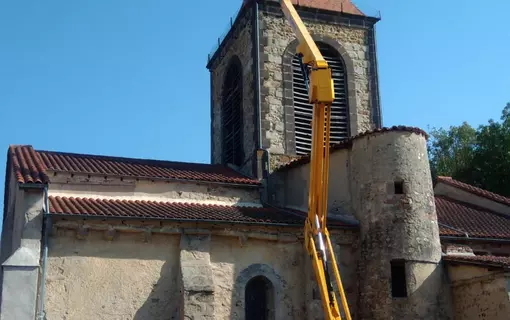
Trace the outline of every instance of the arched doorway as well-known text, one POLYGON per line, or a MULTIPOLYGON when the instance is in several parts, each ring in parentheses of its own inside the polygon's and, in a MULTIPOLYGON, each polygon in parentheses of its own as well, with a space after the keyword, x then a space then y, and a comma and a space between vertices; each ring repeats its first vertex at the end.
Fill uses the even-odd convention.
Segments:
POLYGON ((256 276, 248 281, 245 291, 245 320, 274 320, 274 287, 270 280, 263 276, 256 276))

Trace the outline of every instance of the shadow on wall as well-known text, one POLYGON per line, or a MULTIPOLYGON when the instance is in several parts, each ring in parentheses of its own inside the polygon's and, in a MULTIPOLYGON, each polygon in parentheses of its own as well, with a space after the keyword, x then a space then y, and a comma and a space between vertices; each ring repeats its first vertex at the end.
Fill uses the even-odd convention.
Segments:
POLYGON ((134 315, 133 320, 170 320, 179 319, 179 293, 177 279, 175 276, 177 270, 173 270, 172 264, 168 262, 165 262, 161 269, 160 276, 157 282, 152 285, 152 289, 146 300, 134 315))
POLYGON ((149 241, 143 241, 140 234, 117 234, 112 241, 105 241, 103 232, 90 232, 85 240, 78 240, 74 231, 65 231, 52 236, 50 240, 45 307, 49 319, 65 317, 69 319, 109 319, 117 317, 139 320, 177 319, 180 304, 178 280, 179 258, 179 236, 153 235, 149 241))

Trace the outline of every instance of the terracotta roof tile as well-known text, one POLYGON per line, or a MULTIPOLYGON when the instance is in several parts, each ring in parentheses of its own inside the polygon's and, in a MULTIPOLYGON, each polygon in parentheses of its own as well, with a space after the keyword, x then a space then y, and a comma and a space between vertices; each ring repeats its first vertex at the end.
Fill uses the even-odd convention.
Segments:
POLYGON ((258 180, 244 176, 232 169, 221 165, 203 164, 127 158, 45 151, 36 151, 30 146, 10 146, 9 153, 18 182, 23 183, 46 183, 50 180, 47 175, 47 170, 60 172, 103 175, 153 179, 171 179, 201 181, 255 185, 259 185, 258 180))
POLYGON ((489 211, 488 210, 454 200, 441 196, 436 196, 435 199, 438 221, 440 224, 440 234, 443 236, 453 236, 464 237, 466 233, 473 238, 487 238, 510 239, 510 217, 489 211))
POLYGON ((8 155, 17 180, 20 183, 47 183, 49 179, 46 173, 46 167, 39 154, 30 146, 10 146, 8 150, 8 155))
MULTIPOLYGON (((428 134, 420 128, 405 126, 394 126, 390 127, 387 127, 370 130, 363 132, 339 142, 340 143, 335 144, 330 147, 330 152, 350 148, 352 143, 355 139, 378 133, 396 131, 404 131, 421 135, 428 139, 428 134)), ((282 171, 309 163, 310 159, 309 155, 305 155, 289 162, 279 167, 274 171, 282 171)))
POLYGON ((341 12, 357 15, 365 15, 349 0, 292 0, 292 3, 297 6, 300 6, 320 9, 332 11, 341 12))
POLYGON ((507 205, 510 205, 510 198, 505 197, 477 187, 452 179, 451 177, 439 176, 436 180, 437 182, 441 182, 463 190, 476 195, 507 205))
POLYGON ((460 255, 447 255, 443 256, 443 260, 460 263, 476 264, 493 266, 510 267, 510 257, 495 256, 489 255, 478 256, 460 255))
MULTIPOLYGON (((191 221, 218 221, 244 223, 257 223, 278 224, 303 225, 305 216, 303 212, 293 210, 263 207, 244 207, 221 205, 199 204, 195 203, 143 201, 108 199, 101 199, 49 196, 50 213, 58 215, 69 215, 84 216, 128 218, 191 221)), ((331 221, 332 226, 347 226, 348 224, 337 221, 331 221)))
MULTIPOLYGON (((298 6, 325 10, 338 12, 342 12, 356 15, 360 15, 365 16, 357 6, 353 4, 351 0, 291 0, 294 6, 298 6)), ((243 0, 243 6, 247 3, 254 1, 252 0, 243 0)))

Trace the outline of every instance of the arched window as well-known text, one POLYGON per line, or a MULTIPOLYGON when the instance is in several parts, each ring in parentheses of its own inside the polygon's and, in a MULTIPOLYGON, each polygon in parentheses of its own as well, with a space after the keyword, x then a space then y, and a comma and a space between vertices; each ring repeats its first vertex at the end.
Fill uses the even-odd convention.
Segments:
POLYGON ((224 164, 229 163, 240 166, 242 164, 244 156, 242 130, 243 132, 242 117, 242 94, 243 90, 242 77, 242 66, 240 60, 234 56, 230 62, 226 72, 222 94, 221 126, 222 128, 222 161, 224 164))
MULTIPOLYGON (((318 42, 317 44, 321 53, 331 68, 334 82, 335 94, 335 99, 332 105, 332 114, 330 132, 330 141, 332 145, 344 139, 348 138, 350 134, 349 129, 348 90, 347 89, 347 74, 344 62, 339 53, 331 46, 322 42, 318 42)), ((306 88, 297 53, 293 58, 292 62, 294 111, 296 151, 297 154, 308 154, 311 150, 311 141, 312 129, 311 125, 312 117, 313 105, 308 102, 308 92, 306 88)))
POLYGON ((256 276, 248 281, 245 291, 245 320, 274 320, 274 288, 270 280, 263 276, 256 276))

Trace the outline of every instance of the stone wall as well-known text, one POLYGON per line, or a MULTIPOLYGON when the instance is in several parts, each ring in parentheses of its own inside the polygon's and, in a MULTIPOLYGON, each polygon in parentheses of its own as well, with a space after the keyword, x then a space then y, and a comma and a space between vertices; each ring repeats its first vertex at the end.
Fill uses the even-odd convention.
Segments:
POLYGON ((444 285, 445 279, 440 263, 441 257, 441 250, 432 184, 425 139, 422 135, 409 132, 391 131, 384 133, 375 133, 354 140, 350 157, 350 173, 351 193, 355 216, 360 220, 361 259, 359 264, 360 288, 360 318, 387 319, 385 318, 408 319, 449 319, 446 305, 447 289, 444 285), (397 286, 393 281, 391 262, 403 264, 394 275, 402 280, 403 286, 402 293, 392 295, 392 286, 397 286))
MULTIPOLYGON (((208 67, 211 73, 211 127, 212 163, 221 163, 221 94, 227 66, 233 56, 238 57, 243 66, 243 115, 245 162, 241 169, 245 173, 256 174, 255 150, 260 147, 276 154, 295 154, 291 59, 295 51, 297 44, 289 23, 283 16, 278 1, 263 1, 259 3, 258 20, 254 17, 256 1, 252 1, 241 9, 233 25, 215 53, 209 60, 208 67), (258 112, 259 94, 257 84, 257 75, 260 75, 260 116, 258 112), (254 32, 257 21, 260 30, 254 32), (258 128, 259 123, 261 127, 260 142, 258 128), (257 39, 260 45, 256 47, 257 39), (257 54, 260 60, 257 64, 257 54)), ((299 13, 315 40, 326 42, 334 47, 343 57, 348 75, 348 98, 351 135, 376 127, 381 127, 374 30, 373 26, 378 19, 358 16, 340 16, 329 12, 300 9, 299 13)))
MULTIPOLYGON (((275 319, 300 319, 307 315, 307 319, 315 319, 321 307, 313 273, 309 267, 310 259, 303 248, 302 228, 285 228, 253 227, 223 228, 209 224, 187 224, 163 223, 163 228, 155 222, 117 221, 102 222, 55 219, 49 250, 45 309, 49 319, 133 319, 137 320, 178 319, 244 319, 245 291, 248 281, 257 276, 264 276, 270 281, 273 289, 275 319)), ((350 306, 354 311, 357 304, 357 279, 355 275, 357 260, 357 232, 342 230, 332 230, 332 240, 350 306)))
POLYGON ((455 319, 470 320, 500 320, 507 319, 510 312, 510 299, 506 283, 505 275, 501 270, 491 271, 482 267, 462 265, 450 265, 448 268, 450 278, 452 283, 453 305, 455 315, 455 319))
POLYGON ((227 67, 233 56, 237 56, 241 62, 243 74, 243 119, 244 155, 245 163, 240 169, 247 174, 254 174, 255 158, 255 153, 257 146, 256 115, 255 111, 254 68, 252 29, 252 19, 253 13, 250 8, 244 8, 240 12, 233 26, 208 66, 211 73, 211 122, 212 127, 211 136, 211 163, 221 163, 222 148, 221 145, 221 119, 222 97, 224 78, 227 71, 227 67))
MULTIPOLYGON (((261 87, 262 145, 274 153, 291 154, 295 152, 293 145, 294 140, 291 59, 297 45, 294 34, 289 23, 282 15, 278 5, 267 2, 262 8, 260 16, 260 27, 261 87)), ((378 98, 375 61, 375 49, 371 40, 372 30, 366 27, 349 27, 344 23, 335 23, 329 19, 328 14, 318 15, 312 18, 310 14, 299 11, 305 24, 309 31, 316 40, 324 41, 336 48, 343 57, 346 63, 348 74, 349 98, 349 109, 351 121, 351 135, 372 128, 379 123, 374 122, 374 109, 378 109, 378 98)))
MULTIPOLYGON (((215 283, 215 311, 218 319, 244 319, 244 290, 248 281, 256 276, 262 275, 271 281, 275 294, 275 319, 306 319, 314 319, 315 315, 313 310, 321 310, 320 298, 317 291, 314 295, 311 288, 316 287, 316 281, 311 268, 305 268, 310 260, 304 249, 302 240, 298 239, 281 242, 271 242, 254 239, 243 240, 221 237, 213 237, 211 243, 211 251, 210 255, 215 283)), ((336 253, 350 305, 355 308, 356 304, 357 284, 355 275, 357 256, 356 248, 352 244, 356 239, 355 234, 342 231, 337 233, 333 232, 332 240, 334 244, 336 253)))

